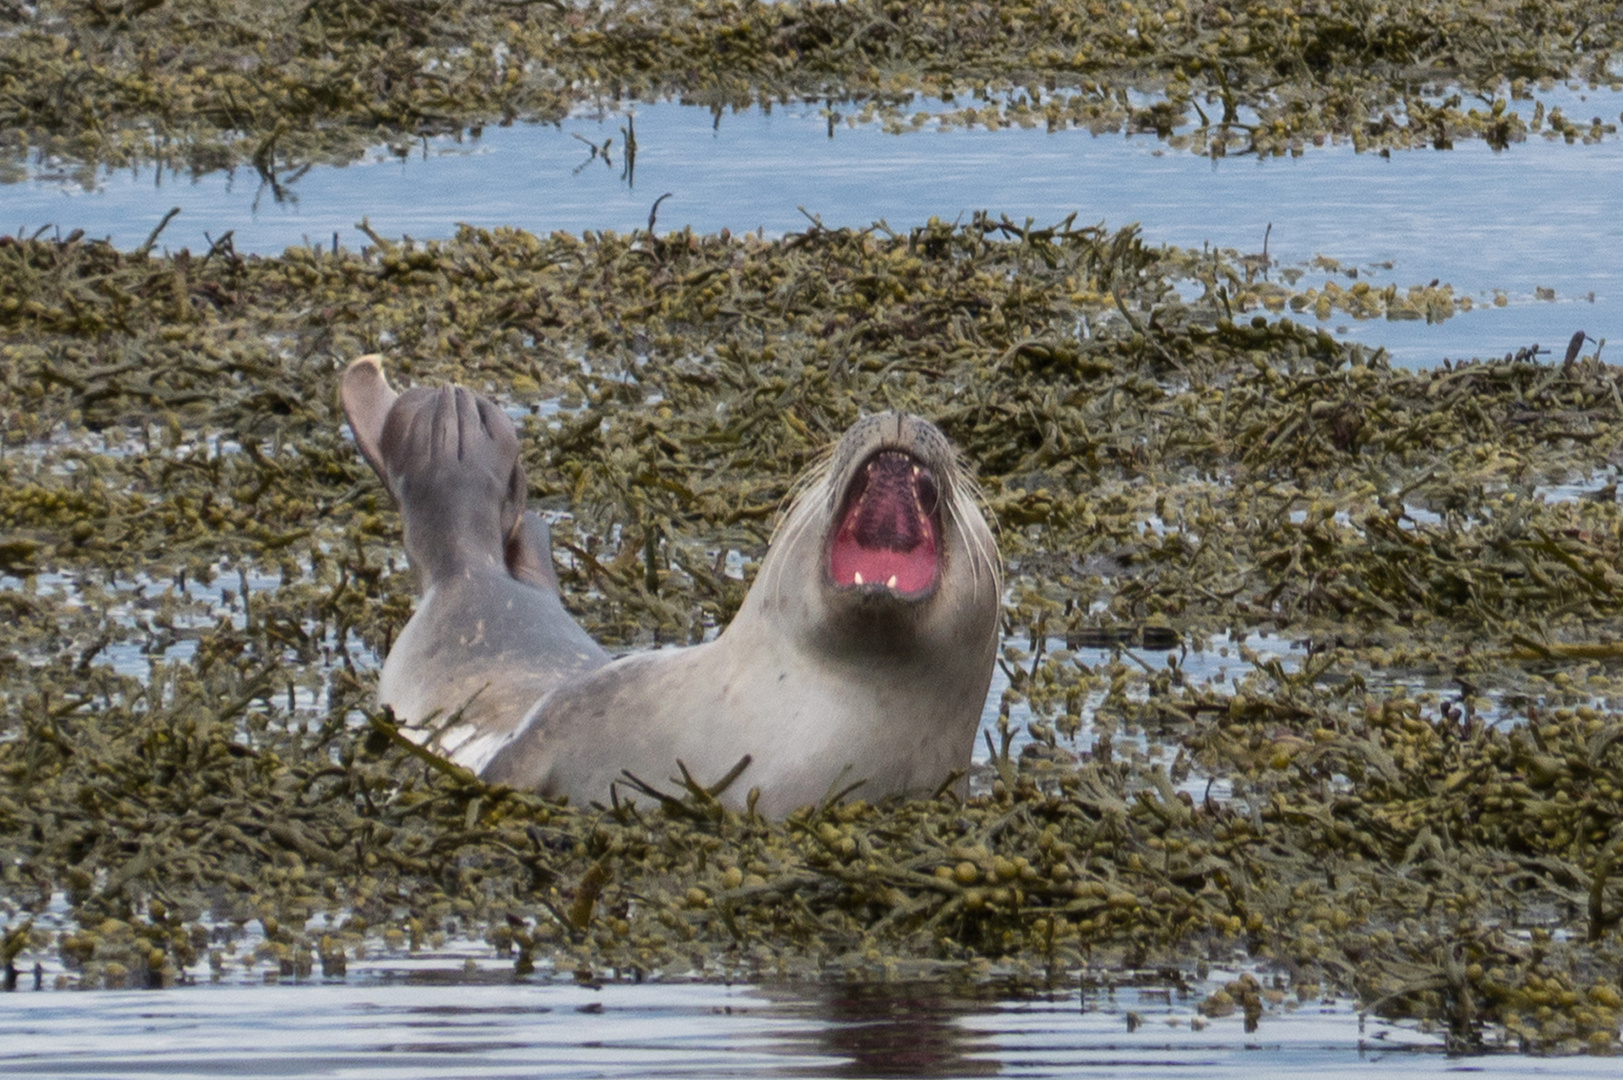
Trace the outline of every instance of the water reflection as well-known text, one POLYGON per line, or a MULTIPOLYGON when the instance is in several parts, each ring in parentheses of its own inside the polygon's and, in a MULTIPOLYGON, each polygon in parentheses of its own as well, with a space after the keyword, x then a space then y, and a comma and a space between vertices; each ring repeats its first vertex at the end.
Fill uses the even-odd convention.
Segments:
MULTIPOLYGON (((1254 1033, 1237 1017, 1199 1019, 1193 999, 1125 986, 1084 1010, 1075 992, 1018 1000, 960 998, 941 986, 913 984, 720 986, 708 984, 579 985, 514 979, 490 969, 469 982, 441 958, 438 978, 407 981, 356 973, 345 983, 195 986, 156 991, 24 992, 0 998, 0 1057, 7 1074, 61 1077, 256 1077, 427 1080, 576 1077, 779 1077, 1109 1076, 1148 1079, 1197 1075, 1206 1080, 1280 1080, 1318 1073, 1437 1078, 1459 1071, 1510 1077, 1527 1075, 1527 1060, 1510 1054, 1453 1061, 1442 1055, 1441 1038, 1361 1017, 1345 1002, 1319 1001, 1271 1007, 1254 1033)), ((1616 1075, 1606 1058, 1541 1059, 1538 1072, 1557 1079, 1616 1075)))
MULTIPOLYGON (((1623 192, 1623 139, 1572 147, 1535 138, 1498 153, 1479 141, 1448 151, 1358 155, 1348 146, 1314 148, 1299 158, 1200 158, 1151 138, 1033 129, 923 131, 898 137, 870 124, 827 134, 828 116, 814 104, 743 110, 718 126, 709 110, 661 102, 624 114, 570 117, 559 127, 491 128, 477 138, 432 140, 378 152, 348 167, 316 167, 298 176, 251 170, 189 178, 142 168, 92 176, 90 191, 72 179, 0 186, 0 222, 28 232, 52 223, 130 248, 141 243, 174 205, 183 211, 161 236, 161 245, 200 249, 229 229, 238 252, 276 253, 294 244, 365 244, 355 225, 364 218, 383 236, 443 237, 460 222, 544 232, 644 228, 655 194, 672 193, 659 212, 660 227, 781 233, 803 229, 810 213, 830 226, 866 227, 879 219, 904 230, 935 215, 949 221, 981 209, 1051 223, 1069 215, 1117 226, 1139 220, 1150 241, 1260 252, 1266 235, 1276 265, 1303 268, 1302 289, 1338 275, 1310 266, 1316 255, 1330 256, 1376 288, 1441 280, 1479 301, 1478 309, 1436 327, 1417 322, 1327 323, 1355 340, 1384 345, 1406 364, 1504 354, 1536 342, 1557 353, 1580 328, 1596 338, 1623 338, 1615 319, 1623 304, 1623 192)), ((1590 90, 1582 109, 1613 116, 1623 107, 1623 94, 1590 90)))
MULTIPOLYGON (((840 1064, 815 1066, 814 1075, 837 1077, 971 1077, 999 1075, 993 1040, 984 1032, 967 1027, 960 1021, 986 1009, 988 1002, 962 998, 946 987, 933 984, 850 984, 825 988, 763 989, 762 994, 786 1010, 802 1011, 818 1020, 818 1026, 809 1032, 784 1035, 785 1047, 806 1046, 807 1051, 840 1064)), ((792 1067, 787 1075, 802 1075, 792 1067)))

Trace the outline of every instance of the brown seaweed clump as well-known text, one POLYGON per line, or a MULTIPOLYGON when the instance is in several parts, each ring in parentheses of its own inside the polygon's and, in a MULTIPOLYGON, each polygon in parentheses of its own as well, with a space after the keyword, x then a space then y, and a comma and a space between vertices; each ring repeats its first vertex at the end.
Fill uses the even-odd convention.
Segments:
MULTIPOLYGON (((1578 344, 1564 364, 1522 356, 1413 373, 1265 309, 1258 282, 1229 256, 1146 247, 1135 232, 982 218, 907 231, 816 229, 776 240, 683 233, 567 236, 467 229, 444 242, 241 258, 229 246, 163 256, 84 241, 0 238, 0 904, 0 959, 14 972, 51 953, 75 986, 159 985, 233 964, 336 977, 360 950, 482 936, 521 972, 1052 982, 1129 967, 1185 976, 1244 959, 1301 996, 1330 986, 1383 1013, 1442 1028, 1455 1046, 1610 1051, 1618 1037, 1623 885, 1617 878, 1623 525, 1613 483, 1623 443, 1619 373, 1578 344), (698 639, 736 610, 792 478, 863 410, 887 405, 932 416, 975 464, 1009 569, 1002 727, 972 798, 866 803, 860 790, 774 821, 724 810, 707 790, 658 776, 604 806, 563 806, 483 783, 404 742, 371 706, 377 660, 408 615, 412 596, 390 503, 341 432, 333 383, 344 362, 380 350, 403 380, 458 380, 500 397, 523 424, 532 501, 553 512, 566 601, 600 639, 629 646, 698 639), (73 929, 43 930, 52 896, 66 897, 73 929), (263 940, 235 957, 235 928, 253 923, 263 940)), ((1236 983, 1203 1006, 1263 1017, 1276 991, 1236 983)))
POLYGON ((521 120, 555 122, 576 106, 674 97, 715 110, 798 99, 827 100, 831 135, 842 110, 878 117, 898 132, 927 123, 1067 127, 1152 133, 1200 153, 1297 153, 1328 140, 1368 149, 1452 145, 1455 139, 1482 138, 1499 149, 1532 135, 1588 143, 1616 132, 1616 117, 1568 116, 1539 97, 1560 81, 1617 86, 1608 64, 1620 45, 1617 0, 1411 0, 1374 7, 1360 0, 1298 4, 1002 0, 974 5, 855 2, 606 2, 586 6, 503 1, 434 6, 409 0, 322 0, 294 7, 228 0, 110 3, 45 0, 0 6, 0 148, 11 153, 13 175, 25 154, 111 166, 146 160, 197 173, 249 163, 270 180, 315 161, 345 161, 382 142, 405 154, 417 139, 521 120), (1154 95, 1150 104, 1132 104, 1129 90, 1154 95))

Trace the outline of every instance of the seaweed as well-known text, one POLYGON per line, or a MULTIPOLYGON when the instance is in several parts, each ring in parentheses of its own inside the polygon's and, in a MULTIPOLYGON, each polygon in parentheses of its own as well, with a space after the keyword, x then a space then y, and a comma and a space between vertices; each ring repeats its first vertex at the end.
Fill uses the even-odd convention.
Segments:
MULTIPOLYGON (((1619 1035, 1618 657, 1623 654, 1623 523, 1612 484, 1623 435, 1618 375, 1584 336, 1555 364, 1539 351, 1415 372, 1239 297, 1257 278, 1238 255, 1149 247, 1134 230, 982 217, 903 231, 811 228, 785 237, 462 230, 452 239, 244 258, 223 238, 203 254, 120 250, 81 237, 0 238, 0 557, 0 933, 8 966, 55 951, 72 986, 163 985, 238 963, 290 978, 339 974, 369 947, 427 948, 448 934, 483 937, 521 972, 949 980, 1039 986, 1125 968, 1192 974, 1245 957, 1302 997, 1332 986, 1383 1013, 1441 1027, 1455 1046, 1610 1051, 1619 1035), (412 609, 396 514, 343 432, 334 383, 346 361, 381 350, 399 381, 460 381, 495 397, 521 421, 532 502, 552 516, 565 600, 591 632, 621 648, 700 640, 736 611, 795 476, 863 410, 897 406, 934 418, 975 466, 1008 568, 1002 718, 969 796, 869 803, 858 788, 776 821, 728 809, 684 775, 637 777, 595 806, 567 806, 485 783, 412 744, 373 706, 377 664, 412 609), (1232 680, 1193 678, 1190 658, 1228 652, 1232 680), (55 896, 65 898, 74 929, 52 933, 40 921, 55 896), (234 926, 263 931, 250 953, 232 957, 234 926)), ((1207 997, 1204 1010, 1264 1019, 1284 991, 1241 981, 1207 997)))
POLYGON ((404 155, 425 136, 478 134, 485 125, 558 121, 572 110, 673 97, 714 111, 793 100, 824 101, 832 135, 840 119, 860 115, 902 132, 928 124, 1069 127, 1147 133, 1202 154, 1297 154, 1330 140, 1381 152, 1479 137, 1499 150, 1533 135, 1585 143, 1616 134, 1615 117, 1569 117, 1541 96, 1561 81, 1616 87, 1609 63, 1619 44, 1616 0, 1494 0, 1488 3, 1418 0, 1379 5, 1353 0, 1306 4, 1001 0, 969 7, 888 2, 609 2, 587 6, 502 1, 438 6, 404 0, 327 0, 270 8, 234 0, 115 4, 50 1, 0 13, 0 148, 10 153, 14 178, 23 157, 112 167, 146 161, 193 174, 250 165, 276 190, 284 177, 314 162, 344 162, 381 143, 404 155))

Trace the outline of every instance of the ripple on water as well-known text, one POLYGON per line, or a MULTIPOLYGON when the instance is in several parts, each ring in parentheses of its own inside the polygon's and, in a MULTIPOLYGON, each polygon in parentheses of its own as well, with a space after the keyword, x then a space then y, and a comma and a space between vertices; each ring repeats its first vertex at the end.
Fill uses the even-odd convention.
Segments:
MULTIPOLYGON (((404 1080, 456 1077, 784 1076, 788 1077, 1060 1075, 1286 1077, 1312 1070, 1364 1068, 1372 1075, 1442 1075, 1441 1038, 1362 1020, 1345 1001, 1317 1001, 1272 1007, 1256 1032, 1246 1033, 1242 1016, 1202 1019, 1196 1008, 1200 995, 1128 985, 1004 1002, 960 998, 939 985, 842 986, 661 984, 581 986, 550 982, 485 983, 449 975, 438 983, 402 982, 379 970, 349 982, 270 987, 198 986, 150 992, 14 995, 0 1013, 0 1033, 9 1063, 33 1075, 60 1077, 376 1076, 404 1080)), ((1586 1058, 1555 1062, 1554 1076, 1597 1075, 1586 1058)), ((1517 1059, 1474 1059, 1484 1072, 1513 1075, 1517 1059)), ((1214 986, 1233 973, 1214 972, 1214 986)))

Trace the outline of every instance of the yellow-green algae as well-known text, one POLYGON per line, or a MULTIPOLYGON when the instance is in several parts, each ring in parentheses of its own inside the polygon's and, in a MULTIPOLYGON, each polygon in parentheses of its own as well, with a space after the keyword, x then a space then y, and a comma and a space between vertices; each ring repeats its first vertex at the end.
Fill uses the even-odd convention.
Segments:
MULTIPOLYGON (((1185 972, 1247 956, 1306 996, 1327 985, 1449 1033, 1453 1045, 1611 1051, 1619 1033, 1619 850, 1623 523, 1613 489, 1554 503, 1535 489, 1591 477, 1623 454, 1620 376, 1579 343, 1564 363, 1515 358, 1412 373, 1317 330, 1235 311, 1246 270, 1220 256, 1144 246, 1135 232, 981 219, 900 233, 814 229, 784 238, 463 230, 449 241, 240 258, 225 240, 206 253, 123 252, 84 239, 0 239, 1 555, 8 578, 0 595, 0 940, 13 967, 55 949, 79 986, 163 984, 228 962, 204 924, 258 921, 265 941, 249 961, 289 975, 336 973, 367 943, 426 945, 451 932, 483 935, 525 972, 538 963, 585 976, 935 978, 1040 985, 1119 967, 1185 972), (1009 568, 1006 710, 1024 702, 1035 718, 1026 750, 1003 743, 974 798, 868 804, 856 793, 776 822, 722 810, 709 793, 657 776, 632 804, 569 808, 490 786, 407 745, 371 707, 376 660, 411 610, 396 514, 341 430, 334 379, 349 358, 381 349, 397 382, 460 380, 521 410, 532 503, 573 513, 555 528, 568 604, 607 642, 694 641, 736 609, 746 584, 726 574, 729 549, 751 574, 793 477, 861 411, 892 405, 935 418, 978 472, 1009 568), (1307 647, 1299 670, 1259 656, 1228 685, 1187 681, 1181 666, 1142 662, 1145 647, 1225 647, 1226 633, 1279 632, 1307 647), (78 929, 51 936, 31 921, 60 890, 78 929), (1233 799, 1205 802, 1177 790, 1191 774, 1228 781, 1233 799), (1124 643, 1091 666, 1060 641, 1124 643), (148 649, 151 671, 137 680, 109 660, 148 649), (1205 298, 1184 304, 1175 285, 1204 280, 1205 298)), ((1263 1016, 1268 997, 1239 982, 1204 1005, 1263 1016)))
POLYGON ((0 150, 36 151, 84 162, 156 161, 201 172, 247 162, 269 175, 310 161, 350 159, 367 146, 521 120, 555 121, 575 105, 677 97, 716 109, 794 99, 828 99, 831 127, 847 101, 899 130, 926 123, 1045 126, 1152 132, 1203 153, 1300 153, 1309 142, 1346 141, 1361 149, 1451 145, 1456 138, 1481 138, 1500 148, 1534 134, 1587 142, 1616 131, 1617 116, 1566 115, 1540 100, 1530 117, 1512 106, 1565 80, 1613 87, 1622 15, 1617 0, 1223 0, 1003 0, 957 3, 612 0, 591 4, 484 2, 436 5, 412 0, 320 0, 298 5, 267 5, 241 0, 44 0, 0 6, 0 150))

